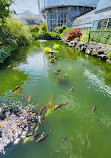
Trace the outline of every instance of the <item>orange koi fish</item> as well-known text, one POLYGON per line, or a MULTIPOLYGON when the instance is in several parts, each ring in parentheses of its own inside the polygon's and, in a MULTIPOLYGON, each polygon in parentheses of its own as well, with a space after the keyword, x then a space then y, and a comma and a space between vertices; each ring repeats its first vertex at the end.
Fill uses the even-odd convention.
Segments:
POLYGON ((50 107, 52 105, 53 97, 52 95, 47 105, 49 109, 49 105, 50 107))
POLYGON ((29 77, 26 79, 29 80, 31 78, 29 77))
POLYGON ((41 102, 34 107, 37 107, 42 104, 41 102))
POLYGON ((12 93, 16 94, 14 93, 19 93, 20 91, 21 90, 17 90, 12 93))
POLYGON ((8 122, 2 122, 1 124, 0 122, 0 127, 1 127, 8 122))
POLYGON ((46 106, 45 106, 41 108, 40 111, 42 111, 48 107, 46 106))
POLYGON ((13 129, 15 131, 16 131, 17 125, 15 125, 13 129))
POLYGON ((11 64, 6 68, 11 68, 12 64, 11 64))
POLYGON ((29 109, 28 107, 26 110, 26 113, 29 109))
POLYGON ((74 90, 74 87, 73 87, 68 91, 70 92, 74 90))
POLYGON ((61 108, 62 106, 67 105, 69 104, 67 103, 63 104, 60 104, 53 107, 52 110, 56 110, 61 108))
POLYGON ((38 84, 32 84, 32 86, 36 86, 38 84))
POLYGON ((31 93, 28 99, 28 104, 30 102, 31 98, 31 93))
POLYGON ((22 100, 24 100, 24 95, 22 93, 22 100))

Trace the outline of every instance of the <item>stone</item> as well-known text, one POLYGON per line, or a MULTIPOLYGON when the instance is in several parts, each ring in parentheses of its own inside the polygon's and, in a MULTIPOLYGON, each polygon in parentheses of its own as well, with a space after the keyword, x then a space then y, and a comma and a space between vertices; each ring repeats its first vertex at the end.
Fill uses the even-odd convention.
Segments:
POLYGON ((104 54, 104 51, 106 50, 102 49, 98 49, 97 53, 100 55, 100 54, 104 54))
POLYGON ((86 51, 86 47, 84 46, 82 46, 80 50, 84 52, 86 51))

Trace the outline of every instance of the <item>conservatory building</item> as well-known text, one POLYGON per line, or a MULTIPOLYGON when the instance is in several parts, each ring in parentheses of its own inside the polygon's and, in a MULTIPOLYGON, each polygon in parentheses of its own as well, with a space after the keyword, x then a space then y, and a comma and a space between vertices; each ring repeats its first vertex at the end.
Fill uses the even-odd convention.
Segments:
POLYGON ((98 4, 96 9, 86 14, 75 19, 72 26, 74 28, 87 29, 91 29, 95 30, 98 29, 102 29, 111 27, 111 0, 99 0, 98 4))
POLYGON ((47 26, 49 31, 53 31, 54 28, 58 26, 63 26, 61 25, 65 24, 70 27, 72 26, 74 19, 78 18, 77 17, 82 15, 86 13, 95 9, 99 0, 38 0, 39 5, 40 9, 40 11, 43 15, 45 17, 47 26))

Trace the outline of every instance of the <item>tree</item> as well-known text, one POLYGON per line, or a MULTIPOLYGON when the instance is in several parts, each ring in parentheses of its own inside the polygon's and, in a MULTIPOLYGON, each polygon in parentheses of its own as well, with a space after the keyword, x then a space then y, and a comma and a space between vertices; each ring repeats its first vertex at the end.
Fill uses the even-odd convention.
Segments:
POLYGON ((11 5, 14 1, 15 0, 0 0, 0 24, 3 23, 4 23, 6 17, 8 17, 10 13, 10 9, 9 9, 11 5))
POLYGON ((11 4, 15 1, 13 0, 0 0, 0 44, 2 44, 2 39, 5 39, 6 37, 2 30, 2 25, 4 25, 6 17, 8 17, 11 12, 10 9, 11 4))

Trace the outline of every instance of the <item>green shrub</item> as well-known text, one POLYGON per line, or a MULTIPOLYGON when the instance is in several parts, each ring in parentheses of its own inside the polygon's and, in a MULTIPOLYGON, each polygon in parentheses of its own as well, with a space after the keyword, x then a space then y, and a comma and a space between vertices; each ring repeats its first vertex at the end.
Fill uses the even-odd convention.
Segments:
POLYGON ((39 35, 39 32, 32 32, 32 35, 35 40, 38 39, 39 35))
POLYGON ((47 35, 48 30, 46 24, 45 23, 41 23, 39 32, 39 36, 42 38, 47 38, 44 36, 48 36, 47 35))
POLYGON ((2 48, 0 50, 0 63, 2 63, 5 61, 3 60, 7 60, 5 59, 11 55, 11 51, 14 50, 10 47, 6 46, 2 46, 2 48))
POLYGON ((81 37, 80 42, 86 42, 87 43, 88 42, 89 34, 86 30, 85 33, 84 31, 81 37))
POLYGON ((72 28, 68 28, 68 27, 60 34, 60 38, 63 40, 65 40, 66 33, 71 30, 72 30, 72 28))
POLYGON ((39 32, 40 27, 38 25, 34 25, 32 29, 30 30, 33 32, 39 32))
POLYGON ((20 21, 13 18, 8 18, 7 17, 6 22, 4 26, 2 26, 2 30, 3 32, 7 37, 7 39, 16 40, 17 40, 18 44, 19 46, 19 44, 22 45, 26 45, 30 43, 30 40, 32 40, 32 35, 30 31, 30 28, 29 27, 25 25, 21 22, 20 21))
POLYGON ((56 27, 54 28, 54 32, 58 34, 60 34, 68 27, 65 25, 61 25, 63 26, 56 27))
POLYGON ((111 60, 111 51, 107 54, 107 58, 111 60))

